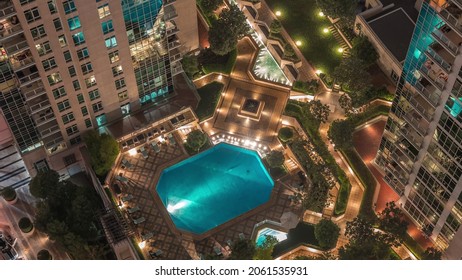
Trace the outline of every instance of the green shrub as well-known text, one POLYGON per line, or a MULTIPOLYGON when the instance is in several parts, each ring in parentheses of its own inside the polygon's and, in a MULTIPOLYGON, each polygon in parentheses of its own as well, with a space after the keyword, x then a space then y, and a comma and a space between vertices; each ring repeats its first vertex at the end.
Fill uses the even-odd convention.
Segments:
POLYGON ((198 94, 201 98, 195 111, 198 117, 201 121, 208 118, 212 116, 217 107, 220 96, 224 86, 222 83, 214 82, 206 85, 198 89, 198 94))
POLYGON ((18 225, 20 229, 23 233, 27 233, 32 231, 33 229, 33 225, 30 219, 26 217, 24 217, 19 220, 18 225))
POLYGON ((211 50, 207 49, 207 50, 201 52, 198 58, 199 63, 202 67, 203 72, 206 74, 213 73, 217 73, 230 74, 235 64, 237 56, 237 49, 235 49, 229 53, 225 55, 221 56, 214 54, 211 50))
POLYGON ((0 195, 7 201, 11 201, 15 200, 17 196, 16 192, 13 188, 9 187, 6 187, 0 191, 0 195))
POLYGON ((40 260, 52 260, 52 257, 48 250, 42 249, 44 250, 40 250, 37 254, 37 259, 40 260))
POLYGON ((289 127, 284 127, 280 129, 278 133, 278 137, 282 142, 286 142, 291 140, 293 138, 294 134, 293 129, 289 127))

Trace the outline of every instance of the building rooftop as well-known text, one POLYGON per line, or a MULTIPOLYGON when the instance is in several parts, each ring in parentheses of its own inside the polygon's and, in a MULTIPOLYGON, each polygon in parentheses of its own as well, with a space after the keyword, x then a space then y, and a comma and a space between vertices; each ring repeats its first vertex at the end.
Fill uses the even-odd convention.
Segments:
POLYGON ((415 4, 416 0, 380 0, 384 8, 390 5, 394 5, 392 9, 402 8, 409 16, 415 22, 416 22, 418 17, 419 11, 415 8, 415 4))
POLYGON ((406 56, 409 45, 411 40, 415 25, 414 21, 412 19, 402 7, 391 10, 387 9, 387 10, 369 19, 368 18, 368 23, 371 28, 383 43, 399 62, 404 61, 406 56))

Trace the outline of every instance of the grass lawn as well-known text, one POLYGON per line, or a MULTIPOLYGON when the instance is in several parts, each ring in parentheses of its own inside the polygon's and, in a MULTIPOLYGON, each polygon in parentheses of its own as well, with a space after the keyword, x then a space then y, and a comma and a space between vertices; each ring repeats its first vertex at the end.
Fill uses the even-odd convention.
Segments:
POLYGON ((198 117, 201 121, 212 116, 215 110, 219 100, 222 91, 224 86, 223 83, 213 82, 198 89, 198 93, 201 99, 196 110, 195 110, 198 117))
POLYGON ((212 73, 214 72, 226 74, 230 74, 235 64, 237 56, 237 49, 236 49, 227 54, 223 56, 216 55, 210 50, 205 50, 201 52, 198 59, 199 63, 202 67, 203 72, 206 74, 212 73))
POLYGON ((266 2, 273 11, 281 11, 281 15, 279 19, 294 41, 301 41, 302 45, 298 47, 305 57, 316 69, 328 74, 332 73, 333 69, 340 64, 342 56, 338 51, 339 45, 331 33, 324 33, 322 29, 327 28, 332 24, 327 18, 319 16, 320 11, 317 6, 316 0, 292 0, 288 1, 274 0, 266 0, 266 2))

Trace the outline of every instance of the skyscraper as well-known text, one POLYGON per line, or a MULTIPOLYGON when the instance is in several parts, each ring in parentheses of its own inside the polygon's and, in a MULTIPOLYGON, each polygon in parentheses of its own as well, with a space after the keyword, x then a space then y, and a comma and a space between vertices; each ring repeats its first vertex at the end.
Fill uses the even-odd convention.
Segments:
POLYGON ((403 72, 399 80, 395 97, 376 159, 376 163, 384 170, 386 182, 400 195, 399 203, 404 210, 427 236, 433 240, 440 249, 445 250, 445 257, 452 259, 462 259, 462 230, 460 226, 462 219, 462 73, 462 0, 424 0, 422 5, 403 68, 403 72))
MULTIPOLYGON (((79 146, 82 133, 90 129, 98 128, 155 104, 166 101, 175 94, 173 76, 183 73, 180 62, 182 53, 198 48, 197 21, 194 0, 53 0, 49 1, 27 0, 0 0, 0 105, 18 146, 32 172, 48 167, 54 156, 60 154, 60 163, 64 157, 65 152, 79 146), (174 6, 181 5, 180 18, 174 6)), ((76 161, 68 157, 67 162, 76 161)))

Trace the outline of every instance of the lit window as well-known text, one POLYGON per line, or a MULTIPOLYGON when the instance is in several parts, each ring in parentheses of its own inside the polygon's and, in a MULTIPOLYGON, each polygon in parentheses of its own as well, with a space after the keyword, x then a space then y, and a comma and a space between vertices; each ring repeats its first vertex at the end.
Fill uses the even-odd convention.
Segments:
POLYGON ((36 45, 36 47, 37 51, 40 56, 44 55, 52 51, 51 47, 48 40, 46 42, 39 44, 36 45))
POLYGON ((78 16, 75 16, 77 17, 70 18, 66 21, 68 21, 68 25, 71 32, 72 31, 81 27, 81 25, 80 20, 78 16))
POLYGON ((109 58, 111 63, 113 63, 119 61, 119 57, 118 50, 114 51, 110 53, 109 54, 109 58))
POLYGON ((86 87, 88 88, 93 86, 96 85, 96 79, 94 75, 90 76, 90 77, 85 79, 86 87))
POLYGON ((103 125, 107 123, 107 120, 105 114, 100 114, 102 115, 99 115, 95 117, 98 127, 103 125))
POLYGON ((104 4, 103 6, 98 7, 98 12, 100 20, 101 19, 111 14, 110 13, 110 12, 108 4, 104 4))
POLYGON ((57 10, 55 0, 51 0, 53 1, 48 1, 48 7, 51 14, 53 14, 57 12, 57 10))
POLYGON ((59 73, 60 72, 57 72, 47 76, 48 81, 50 85, 51 86, 57 83, 62 81, 61 77, 59 73))
POLYGON ((121 102, 127 99, 128 99, 128 92, 125 90, 123 91, 119 93, 118 92, 118 96, 119 102, 121 102))
POLYGON ((109 49, 114 47, 117 46, 117 41, 115 37, 116 36, 112 36, 112 37, 106 39, 105 42, 106 47, 109 49))
POLYGON ((60 44, 61 47, 63 47, 67 46, 67 42, 65 37, 64 35, 60 35, 58 38, 58 40, 60 44))
POLYGON ((121 65, 117 65, 119 66, 112 67, 112 72, 114 77, 115 77, 123 73, 123 70, 121 65))

